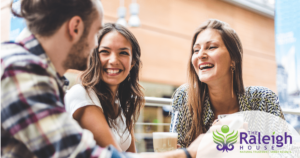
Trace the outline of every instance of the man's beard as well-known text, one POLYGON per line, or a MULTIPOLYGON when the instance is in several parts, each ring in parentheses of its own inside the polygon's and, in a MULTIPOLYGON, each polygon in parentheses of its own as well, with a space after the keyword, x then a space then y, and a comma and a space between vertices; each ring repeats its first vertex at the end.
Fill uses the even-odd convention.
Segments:
POLYGON ((65 69, 73 69, 81 71, 85 70, 87 67, 87 60, 88 56, 86 56, 86 52, 89 47, 89 45, 87 42, 87 34, 83 34, 78 42, 72 46, 65 61, 63 65, 65 69))

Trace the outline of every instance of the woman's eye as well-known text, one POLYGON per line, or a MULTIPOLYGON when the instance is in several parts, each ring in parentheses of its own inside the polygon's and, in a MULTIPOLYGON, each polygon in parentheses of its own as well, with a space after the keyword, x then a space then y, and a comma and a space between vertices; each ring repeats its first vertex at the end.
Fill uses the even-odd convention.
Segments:
POLYGON ((213 49, 218 48, 214 46, 210 46, 212 47, 209 47, 209 49, 213 49))
POLYGON ((101 51, 98 52, 100 53, 109 53, 109 52, 105 50, 101 50, 101 51))
POLYGON ((195 53, 199 52, 199 50, 194 50, 194 54, 195 53))
POLYGON ((120 52, 120 54, 129 55, 129 53, 124 51, 120 52))

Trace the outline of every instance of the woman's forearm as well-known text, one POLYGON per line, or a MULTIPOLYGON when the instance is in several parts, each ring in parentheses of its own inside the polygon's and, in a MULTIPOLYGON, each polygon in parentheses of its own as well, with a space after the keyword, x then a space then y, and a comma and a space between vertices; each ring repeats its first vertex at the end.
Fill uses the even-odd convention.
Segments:
POLYGON ((127 152, 129 152, 136 153, 135 140, 134 134, 134 130, 132 130, 131 133, 131 143, 128 149, 127 148, 127 152))

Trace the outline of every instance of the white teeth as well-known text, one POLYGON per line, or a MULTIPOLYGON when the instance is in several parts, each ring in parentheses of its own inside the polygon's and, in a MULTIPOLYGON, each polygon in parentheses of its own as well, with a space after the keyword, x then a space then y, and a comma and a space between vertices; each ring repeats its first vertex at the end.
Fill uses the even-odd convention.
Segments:
POLYGON ((120 70, 107 70, 107 73, 110 74, 115 74, 119 73, 120 70))
POLYGON ((200 65, 200 69, 203 69, 205 67, 213 67, 215 65, 211 64, 203 64, 205 65, 200 65))

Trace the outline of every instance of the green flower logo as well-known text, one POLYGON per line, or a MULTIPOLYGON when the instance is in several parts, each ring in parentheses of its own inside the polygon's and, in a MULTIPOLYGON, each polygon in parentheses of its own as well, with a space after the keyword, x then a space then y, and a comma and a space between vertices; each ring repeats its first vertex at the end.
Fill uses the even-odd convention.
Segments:
POLYGON ((232 151, 234 148, 233 144, 237 142, 238 135, 238 131, 234 131, 230 133, 225 136, 225 134, 229 132, 230 129, 229 128, 227 125, 223 125, 221 129, 222 133, 219 133, 216 129, 216 132, 213 132, 213 139, 216 144, 217 144, 216 148, 220 151, 224 151, 228 152, 229 151, 227 150, 232 151))

